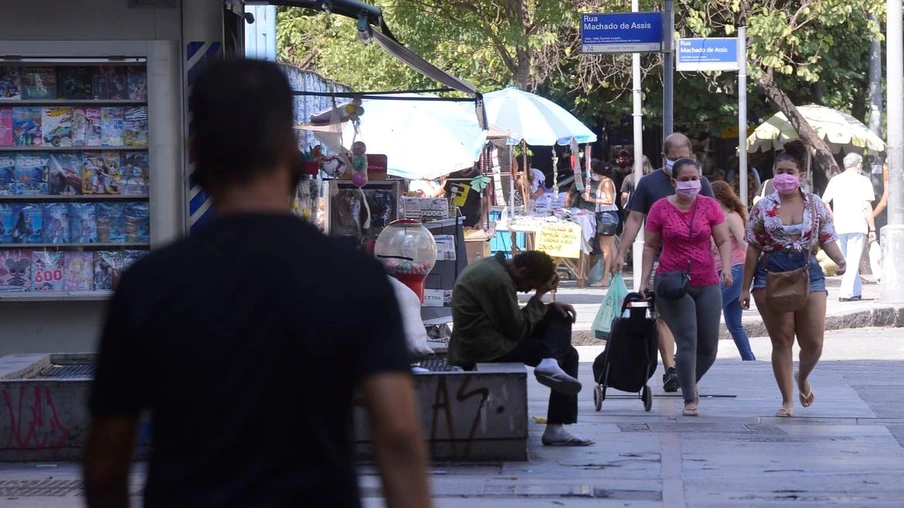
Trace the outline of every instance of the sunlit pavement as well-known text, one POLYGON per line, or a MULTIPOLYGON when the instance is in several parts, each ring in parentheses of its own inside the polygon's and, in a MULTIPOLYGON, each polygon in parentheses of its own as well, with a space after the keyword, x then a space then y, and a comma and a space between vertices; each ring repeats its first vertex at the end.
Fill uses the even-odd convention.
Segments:
MULTIPOLYGON (((700 385, 700 417, 681 417, 681 398, 662 394, 659 371, 650 382, 657 396, 648 414, 639 399, 607 399, 600 413, 593 409, 590 363, 582 363, 581 416, 575 430, 598 441, 590 448, 547 448, 538 443, 543 426, 531 422, 531 462, 466 465, 434 464, 431 476, 437 507, 538 507, 543 506, 720 507, 834 506, 901 507, 904 489, 904 329, 861 329, 828 333, 823 358, 811 380, 816 400, 810 409, 797 407, 793 418, 778 419, 773 416, 781 402, 769 361, 769 339, 753 339, 753 348, 759 362, 740 362, 732 341, 720 341, 719 360, 700 385)), ((77 469, 73 464, 7 464, 0 468, 0 494, 8 481, 57 482, 59 496, 27 495, 0 498, 0 506, 14 508, 83 506, 78 496, 77 469)), ((384 506, 379 497, 379 480, 371 467, 362 467, 361 483, 366 508, 384 506)), ((531 416, 544 416, 548 391, 528 378, 531 416)), ((601 348, 580 347, 582 362, 591 362, 601 348)))

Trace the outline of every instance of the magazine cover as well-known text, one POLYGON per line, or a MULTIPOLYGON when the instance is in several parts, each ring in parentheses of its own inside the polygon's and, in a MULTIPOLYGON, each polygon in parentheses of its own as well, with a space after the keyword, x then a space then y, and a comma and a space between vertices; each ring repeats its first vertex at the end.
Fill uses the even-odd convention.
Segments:
POLYGON ((59 292, 64 290, 64 276, 65 260, 64 253, 59 251, 34 251, 32 254, 32 279, 31 290, 37 292, 59 292))
POLYGON ((0 108, 0 147, 9 147, 14 146, 13 125, 13 117, 12 108, 0 108))
POLYGON ((65 252, 64 282, 64 291, 91 291, 93 283, 93 263, 94 255, 90 252, 65 252))
POLYGON ((21 204, 14 207, 14 222, 11 234, 11 239, 13 244, 28 243, 43 243, 43 207, 39 204, 21 204))
POLYGON ((63 244, 70 243, 70 223, 68 213, 68 205, 64 203, 46 203, 43 208, 44 243, 53 244, 63 244))
POLYGON ((5 100, 21 100, 21 91, 20 68, 12 66, 0 66, 0 101, 5 100))
POLYGON ((69 203, 68 207, 70 239, 70 243, 77 244, 82 244, 97 243, 96 218, 96 205, 93 203, 69 203))
POLYGON ((52 108, 43 108, 42 113, 41 122, 44 145, 50 145, 56 147, 71 147, 73 143, 72 138, 72 126, 73 122, 72 109, 67 107, 56 107, 52 108))
POLYGON ((124 124, 123 109, 116 107, 101 108, 102 130, 101 138, 102 142, 102 146, 118 147, 123 146, 123 132, 124 124))
POLYGON ((84 100, 93 99, 91 68, 87 67, 73 66, 60 66, 58 71, 60 94, 60 98, 70 100, 84 100))
POLYGON ((82 193, 82 179, 83 157, 80 152, 53 152, 49 154, 48 173, 48 194, 53 195, 78 195, 82 193))
POLYGON ((121 172, 119 152, 104 151, 106 152, 85 152, 82 176, 82 194, 119 194, 121 172))
POLYGON ((125 250, 123 254, 123 271, 124 271, 133 264, 133 263, 147 255, 150 252, 146 250, 125 250))
POLYGON ((123 266, 123 256, 121 251, 96 251, 94 254, 93 290, 113 290, 118 284, 119 276, 123 266))
POLYGON ((147 101, 147 76, 145 67, 133 66, 127 67, 128 85, 128 100, 147 101))
POLYGON ((12 244, 12 232, 15 225, 17 205, 0 203, 0 244, 12 244))
POLYGON ((14 146, 40 146, 42 142, 41 115, 41 108, 18 108, 13 108, 13 128, 14 146))
POLYGON ((84 146, 95 147, 100 147, 102 144, 103 131, 102 126, 102 119, 101 108, 84 108, 85 120, 85 141, 84 146))
POLYGON ((147 107, 132 107, 124 109, 124 123, 122 137, 123 145, 133 147, 148 147, 148 111, 147 107))
POLYGON ((124 219, 124 203, 98 203, 96 206, 96 224, 97 239, 98 243, 123 243, 125 240, 124 228, 125 224, 124 219))
POLYGON ((32 251, 0 250, 0 292, 26 292, 30 290, 32 259, 32 251))
POLYGON ((93 68, 93 84, 94 98, 101 100, 123 100, 128 98, 126 68, 121 66, 102 66, 93 68))
POLYGON ((88 127, 88 123, 86 115, 86 108, 74 107, 72 110, 72 132, 71 136, 72 140, 72 146, 77 147, 81 147, 86 146, 86 139, 88 127))
POLYGON ((145 196, 149 194, 148 161, 148 152, 124 152, 122 155, 122 163, 120 192, 122 195, 135 196, 145 196))
POLYGON ((16 179, 15 174, 15 167, 16 165, 15 154, 6 152, 8 153, 0 153, 0 195, 15 195, 16 191, 15 183, 16 179))
POLYGON ((49 154, 41 152, 18 152, 16 155, 16 162, 15 177, 16 195, 46 195, 48 192, 47 177, 47 169, 49 162, 49 154))
POLYGON ((57 78, 55 69, 52 67, 23 67, 21 76, 22 88, 21 94, 23 100, 48 99, 57 99, 57 78))
POLYGON ((127 203, 125 207, 125 228, 126 242, 133 243, 146 243, 150 241, 149 234, 149 207, 148 203, 140 203, 135 202, 131 203, 127 203))

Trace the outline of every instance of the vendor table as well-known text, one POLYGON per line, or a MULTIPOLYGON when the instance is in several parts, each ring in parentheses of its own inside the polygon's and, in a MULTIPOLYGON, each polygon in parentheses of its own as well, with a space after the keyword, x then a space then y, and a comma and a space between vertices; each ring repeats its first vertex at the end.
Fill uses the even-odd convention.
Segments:
POLYGON ((512 250, 513 254, 520 251, 515 240, 515 233, 525 233, 525 246, 527 250, 534 250, 535 236, 544 225, 552 223, 571 222, 581 225, 582 231, 581 253, 579 259, 561 258, 554 258, 557 267, 564 266, 575 278, 579 287, 584 287, 586 282, 590 255, 593 250, 592 242, 595 236, 596 222, 594 214, 578 209, 559 210, 557 214, 544 216, 536 215, 517 215, 510 220, 504 215, 496 225, 496 231, 509 231, 512 238, 512 250))

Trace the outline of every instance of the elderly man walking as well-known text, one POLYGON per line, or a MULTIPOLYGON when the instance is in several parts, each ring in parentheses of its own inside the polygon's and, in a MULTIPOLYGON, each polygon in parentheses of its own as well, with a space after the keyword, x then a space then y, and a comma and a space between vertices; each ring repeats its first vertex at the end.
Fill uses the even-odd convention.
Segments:
POLYGON ((862 298, 862 286, 859 270, 860 262, 866 240, 872 242, 876 241, 875 225, 871 203, 875 198, 872 185, 868 177, 862 175, 862 156, 852 153, 844 156, 843 163, 845 170, 831 179, 822 198, 827 205, 831 204, 830 209, 833 215, 835 228, 839 238, 839 245, 847 263, 848 269, 842 277, 839 300, 843 302, 857 301, 862 298))

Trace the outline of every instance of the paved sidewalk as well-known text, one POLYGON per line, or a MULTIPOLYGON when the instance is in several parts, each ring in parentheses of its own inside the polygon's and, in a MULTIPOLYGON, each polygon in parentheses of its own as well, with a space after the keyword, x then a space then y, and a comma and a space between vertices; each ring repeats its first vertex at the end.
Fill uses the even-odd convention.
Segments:
MULTIPOLYGON (((640 400, 607 399, 601 413, 592 409, 590 363, 581 363, 581 377, 585 384, 580 401, 580 418, 575 430, 598 441, 590 448, 547 448, 538 443, 543 426, 531 423, 531 462, 468 465, 436 464, 431 473, 437 508, 576 507, 698 508, 849 507, 899 507, 904 505, 904 391, 904 329, 863 329, 829 333, 823 358, 811 380, 817 402, 809 409, 798 408, 793 419, 778 419, 773 416, 781 401, 769 366, 769 339, 753 339, 753 348, 761 362, 741 362, 730 343, 722 342, 718 362, 701 383, 700 418, 680 417, 681 398, 663 395, 654 379, 650 381, 656 395, 651 413, 644 412, 640 400)), ((73 464, 0 464, 0 505, 4 508, 67 508, 80 506, 77 469, 73 464), (56 482, 58 497, 47 496, 48 490, 11 495, 10 482, 56 482)), ((379 480, 370 466, 361 470, 361 482, 366 508, 384 506, 379 497, 379 480)), ((530 378, 529 396, 531 416, 545 416, 548 391, 530 378)), ((601 348, 581 347, 581 362, 591 362, 601 348)))

